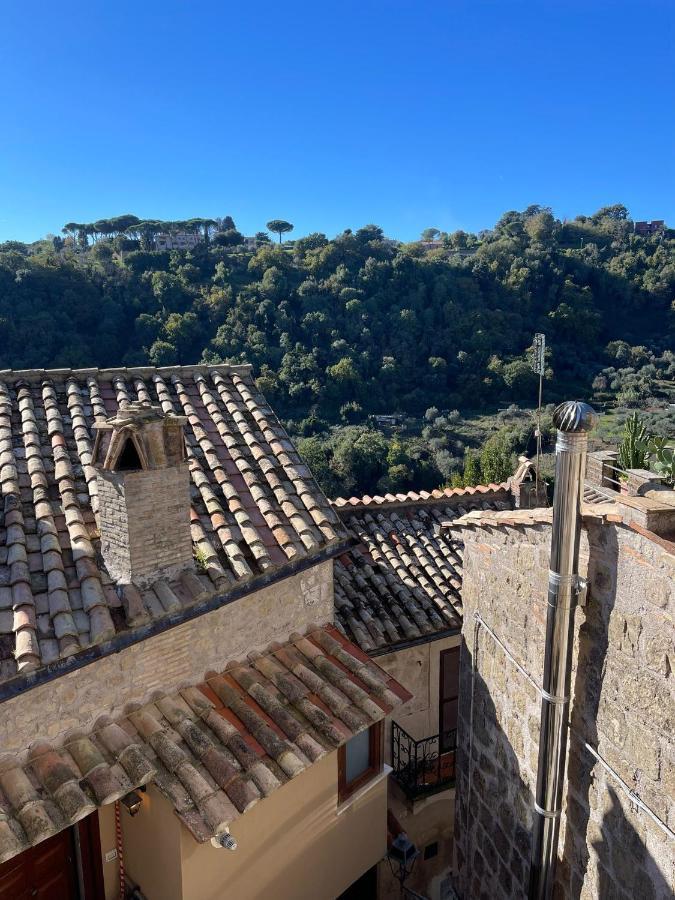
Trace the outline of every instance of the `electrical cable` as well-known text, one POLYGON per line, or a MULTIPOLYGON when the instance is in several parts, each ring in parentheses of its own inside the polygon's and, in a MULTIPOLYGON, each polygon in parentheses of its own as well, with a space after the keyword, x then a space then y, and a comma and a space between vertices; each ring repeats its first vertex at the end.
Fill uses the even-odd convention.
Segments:
MULTIPOLYGON (((570 731, 574 738, 593 756, 618 784, 631 801, 651 819, 671 840, 675 840, 675 834, 653 811, 590 744, 570 726, 570 731)), ((517 660, 501 640, 484 620, 478 611, 474 611, 474 665, 478 632, 481 626, 489 634, 516 668, 528 681, 541 697, 543 690, 517 660)), ((470 717, 470 726, 472 731, 473 691, 472 687, 472 701, 470 717)), ((471 769, 469 775, 469 785, 471 785, 471 769)), ((474 677, 474 672, 472 666, 472 684, 474 677)))

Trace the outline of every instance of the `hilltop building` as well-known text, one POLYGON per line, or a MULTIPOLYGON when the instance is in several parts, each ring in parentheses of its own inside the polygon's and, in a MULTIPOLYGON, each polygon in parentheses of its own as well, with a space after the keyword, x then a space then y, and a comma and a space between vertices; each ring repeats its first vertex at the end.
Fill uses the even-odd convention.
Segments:
POLYGON ((649 221, 636 221, 634 224, 634 232, 639 235, 644 236, 650 236, 654 234, 660 233, 665 230, 665 224, 664 220, 653 220, 649 221))
POLYGON ((203 241, 203 236, 194 232, 177 232, 173 233, 160 233, 155 236, 155 249, 159 251, 166 250, 191 250, 203 241))

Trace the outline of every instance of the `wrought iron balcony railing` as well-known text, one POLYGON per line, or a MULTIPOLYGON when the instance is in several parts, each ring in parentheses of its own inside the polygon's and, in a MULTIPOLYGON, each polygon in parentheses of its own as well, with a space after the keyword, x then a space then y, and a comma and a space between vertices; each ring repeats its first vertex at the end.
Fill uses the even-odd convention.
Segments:
POLYGON ((391 743, 391 754, 393 774, 408 796, 414 798, 434 793, 454 784, 455 778, 456 729, 416 741, 402 728, 396 722, 392 722, 391 743))

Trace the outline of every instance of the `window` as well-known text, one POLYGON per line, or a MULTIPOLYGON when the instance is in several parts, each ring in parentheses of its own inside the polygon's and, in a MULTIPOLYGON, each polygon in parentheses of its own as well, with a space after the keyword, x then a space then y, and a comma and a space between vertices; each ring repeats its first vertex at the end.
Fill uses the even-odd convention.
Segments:
POLYGON ((439 712, 440 753, 456 749, 456 735, 458 712, 459 674, 460 648, 456 647, 441 652, 440 659, 439 712))
POLYGON ((383 750, 383 736, 382 721, 357 734, 338 749, 338 797, 340 802, 346 799, 375 776, 382 770, 383 750))

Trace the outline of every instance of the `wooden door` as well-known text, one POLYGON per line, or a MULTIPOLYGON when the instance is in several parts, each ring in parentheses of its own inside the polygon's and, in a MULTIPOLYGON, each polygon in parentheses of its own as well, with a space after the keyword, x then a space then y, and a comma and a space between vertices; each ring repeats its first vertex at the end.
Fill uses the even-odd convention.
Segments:
POLYGON ((0 865, 0 900, 101 900, 104 895, 98 812, 94 812, 72 828, 68 828, 0 865), (77 863, 78 850, 76 843, 79 847, 81 889, 77 863))
POLYGON ((459 673, 460 647, 456 647, 441 652, 440 657, 439 712, 440 753, 454 751, 456 747, 456 733, 458 714, 459 673))
POLYGON ((0 900, 78 900, 77 871, 72 830, 69 828, 59 833, 0 865, 0 900))

